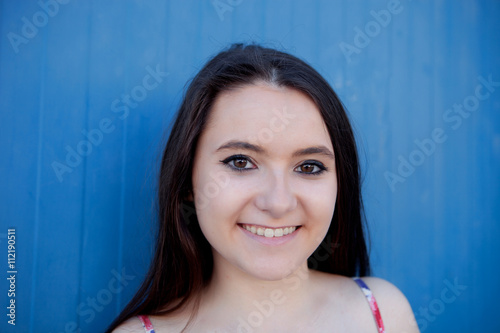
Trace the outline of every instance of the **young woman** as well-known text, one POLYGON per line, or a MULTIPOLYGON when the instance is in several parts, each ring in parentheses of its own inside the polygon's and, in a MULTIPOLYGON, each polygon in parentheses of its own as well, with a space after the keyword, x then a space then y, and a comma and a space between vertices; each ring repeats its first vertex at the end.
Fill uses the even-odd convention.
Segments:
POLYGON ((404 295, 390 283, 373 277, 350 278, 369 274, 369 262, 363 229, 359 168, 356 146, 350 123, 340 101, 328 83, 310 66, 294 56, 261 46, 235 44, 209 61, 192 81, 186 93, 164 152, 159 179, 159 226, 156 249, 149 272, 139 291, 109 328, 108 332, 373 332, 418 332, 413 313, 404 295))

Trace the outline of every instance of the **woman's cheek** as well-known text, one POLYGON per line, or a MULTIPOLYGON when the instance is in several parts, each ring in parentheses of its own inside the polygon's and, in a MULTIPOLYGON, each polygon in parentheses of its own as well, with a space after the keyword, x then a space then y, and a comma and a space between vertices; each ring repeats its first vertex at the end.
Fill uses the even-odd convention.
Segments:
POLYGON ((337 193, 336 186, 336 182, 330 181, 323 181, 325 182, 310 183, 301 189, 301 195, 299 200, 302 204, 306 213, 308 216, 308 220, 315 221, 315 223, 327 224, 328 226, 333 216, 337 193))
POLYGON ((249 182, 236 175, 231 175, 231 172, 218 171, 207 174, 197 179, 199 181, 196 185, 195 203, 198 216, 205 219, 226 220, 236 216, 239 210, 245 201, 245 197, 249 195, 248 188, 249 182))

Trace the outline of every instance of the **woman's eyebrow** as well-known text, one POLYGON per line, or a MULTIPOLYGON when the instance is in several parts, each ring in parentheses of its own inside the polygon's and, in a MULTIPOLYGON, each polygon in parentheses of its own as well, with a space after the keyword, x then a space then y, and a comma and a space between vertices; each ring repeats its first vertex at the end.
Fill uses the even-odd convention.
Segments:
MULTIPOLYGON (((253 151, 257 153, 266 153, 262 147, 247 142, 241 141, 236 141, 232 140, 222 145, 216 150, 217 152, 226 149, 242 149, 249 150, 253 151)), ((293 153, 292 157, 301 157, 299 156, 318 154, 323 155, 334 160, 335 158, 333 153, 325 146, 320 145, 318 146, 310 147, 298 150, 293 153)))
POLYGON ((326 147, 321 145, 319 146, 310 147, 303 149, 299 150, 293 153, 293 156, 296 157, 307 155, 315 154, 319 154, 327 157, 335 161, 335 157, 333 153, 326 147))
POLYGON ((246 142, 240 141, 236 141, 232 140, 220 146, 216 151, 217 152, 226 149, 241 149, 250 150, 259 153, 263 153, 265 152, 263 148, 259 146, 246 142))

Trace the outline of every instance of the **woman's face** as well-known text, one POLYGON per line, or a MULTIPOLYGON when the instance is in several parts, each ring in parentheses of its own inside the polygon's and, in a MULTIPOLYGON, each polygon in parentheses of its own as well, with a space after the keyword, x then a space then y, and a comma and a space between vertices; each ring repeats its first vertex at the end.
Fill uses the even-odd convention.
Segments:
POLYGON ((200 138, 196 150, 193 173, 193 190, 197 216, 202 231, 212 247, 216 267, 227 271, 236 269, 263 280, 275 280, 283 278, 297 270, 315 250, 326 235, 334 212, 337 190, 336 174, 332 143, 318 108, 307 95, 289 88, 279 88, 260 83, 221 93, 217 98, 211 111, 208 123, 200 138))

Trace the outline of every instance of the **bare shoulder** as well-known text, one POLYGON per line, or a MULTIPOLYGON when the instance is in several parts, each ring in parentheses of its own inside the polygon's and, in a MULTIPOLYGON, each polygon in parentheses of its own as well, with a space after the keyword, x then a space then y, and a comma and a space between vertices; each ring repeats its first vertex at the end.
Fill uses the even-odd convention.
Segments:
POLYGON ((399 289, 391 283, 383 279, 375 277, 364 277, 361 279, 365 282, 372 292, 377 302, 387 333, 398 332, 403 332, 412 333, 419 332, 412 309, 407 299, 399 289))
MULTIPOLYGON (((335 295, 333 305, 341 301, 342 307, 342 315, 345 322, 355 322, 357 326, 353 329, 345 329, 345 331, 374 331, 374 320, 367 301, 361 290, 356 284, 352 278, 328 273, 314 272, 322 291, 326 295, 335 295)), ((419 332, 412 309, 407 299, 401 291, 391 283, 383 279, 374 277, 362 277, 362 279, 372 292, 377 302, 385 328, 385 333, 417 333, 419 332)))
POLYGON ((144 332, 144 329, 140 320, 137 317, 133 317, 124 322, 114 330, 111 332, 116 333, 121 333, 140 332, 144 332))

